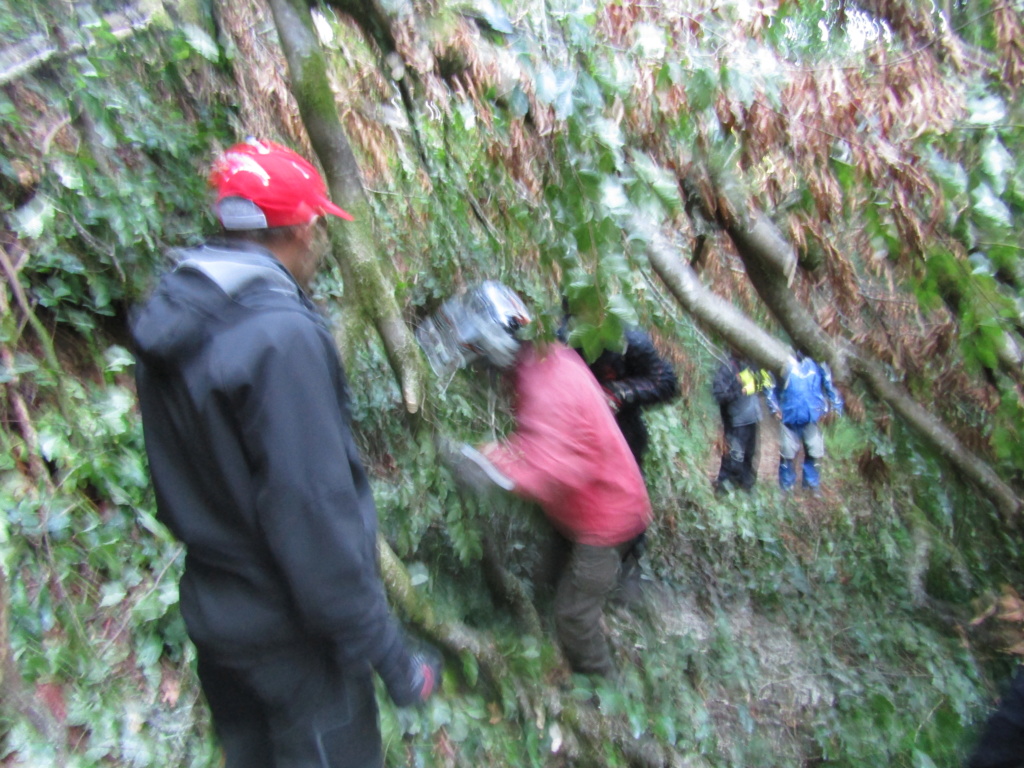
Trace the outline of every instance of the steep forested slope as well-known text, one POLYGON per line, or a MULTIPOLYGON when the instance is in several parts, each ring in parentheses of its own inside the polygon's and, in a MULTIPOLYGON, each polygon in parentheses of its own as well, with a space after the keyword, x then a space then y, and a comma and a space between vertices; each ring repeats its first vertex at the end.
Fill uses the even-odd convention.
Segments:
POLYGON ((422 711, 383 710, 390 765, 957 765, 1011 663, 1005 651, 1020 640, 1020 588, 1021 390, 1024 11, 1019 0, 711 3, 326 3, 310 11, 302 1, 4 4, 0 24, 0 272, 3 449, 0 453, 0 685, 4 765, 217 765, 176 602, 182 551, 154 517, 124 331, 129 309, 167 265, 166 251, 212 231, 202 173, 215 150, 248 134, 276 137, 320 158, 335 196, 359 221, 332 229, 335 260, 316 286, 348 365, 359 436, 381 511, 388 592, 412 629, 446 650, 445 692, 422 711), (466 496, 437 463, 431 438, 436 431, 477 441, 508 428, 503 392, 462 375, 435 382, 409 341, 411 328, 451 293, 480 278, 500 278, 525 295, 540 317, 540 334, 553 334, 565 294, 581 322, 576 338, 589 356, 619 341, 624 324, 643 323, 674 360, 685 390, 679 401, 649 414, 653 446, 647 474, 656 511, 647 566, 653 578, 650 610, 607 616, 623 678, 614 685, 568 676, 551 641, 550 596, 531 581, 542 524, 535 510, 506 498, 466 496), (827 427, 826 498, 780 497, 767 474, 753 496, 714 498, 708 480, 717 467, 718 414, 708 390, 721 348, 730 343, 777 371, 795 343, 832 363, 849 403, 848 418, 827 427))

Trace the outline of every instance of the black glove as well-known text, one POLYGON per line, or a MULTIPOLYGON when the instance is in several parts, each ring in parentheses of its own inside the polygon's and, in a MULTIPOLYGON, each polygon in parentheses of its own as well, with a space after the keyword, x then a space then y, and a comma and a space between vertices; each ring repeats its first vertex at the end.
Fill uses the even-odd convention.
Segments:
POLYGON ((420 651, 409 657, 407 662, 383 679, 385 686, 391 698, 396 705, 402 707, 423 703, 441 686, 442 658, 434 651, 420 651))
POLYGON ((510 492, 514 487, 514 482, 502 473, 478 451, 466 443, 459 443, 441 435, 437 440, 437 449, 439 458, 452 473, 457 483, 477 493, 482 493, 497 487, 510 492))

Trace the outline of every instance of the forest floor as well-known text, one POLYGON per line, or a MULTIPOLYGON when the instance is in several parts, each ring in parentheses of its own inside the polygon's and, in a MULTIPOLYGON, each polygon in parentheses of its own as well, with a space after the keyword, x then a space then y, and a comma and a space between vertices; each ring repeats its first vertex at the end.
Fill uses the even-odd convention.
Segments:
MULTIPOLYGON (((817 668, 816 659, 807 655, 806 644, 784 623, 757 610, 747 594, 736 594, 727 601, 710 605, 702 589, 688 589, 679 584, 667 584, 645 576, 647 610, 630 617, 621 609, 614 610, 609 626, 618 644, 635 632, 637 622, 649 623, 654 637, 670 643, 676 638, 699 654, 708 654, 724 634, 731 645, 748 649, 757 669, 758 687, 742 701, 736 700, 736 691, 721 681, 705 679, 699 683, 720 749, 727 754, 732 753, 747 736, 751 716, 761 726, 779 764, 799 765, 807 761, 807 735, 802 725, 810 711, 833 707, 836 695, 830 679, 817 668)), ((778 481, 779 422, 767 414, 761 424, 756 462, 758 483, 763 490, 774 489, 778 481)), ((827 470, 822 482, 823 498, 814 498, 800 488, 799 466, 797 488, 788 501, 804 509, 809 530, 841 493, 838 488, 830 488, 827 470)), ((709 487, 717 477, 724 441, 720 432, 717 447, 711 451, 705 469, 709 487)), ((736 499, 742 504, 747 496, 739 494, 736 499)), ((703 765, 701 760, 686 765, 703 765)), ((649 559, 645 571, 654 565, 649 559)))

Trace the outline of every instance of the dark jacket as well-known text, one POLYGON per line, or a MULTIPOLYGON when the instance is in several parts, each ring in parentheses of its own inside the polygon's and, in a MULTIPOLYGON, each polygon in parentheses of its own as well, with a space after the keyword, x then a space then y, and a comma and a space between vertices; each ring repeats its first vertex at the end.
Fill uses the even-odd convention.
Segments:
POLYGON ((719 367, 712 384, 712 393, 720 407, 723 423, 728 428, 756 424, 763 418, 758 393, 772 386, 772 382, 766 371, 754 371, 749 364, 735 358, 730 358, 719 367))
POLYGON ((389 612, 379 575, 376 551, 377 518, 370 488, 350 430, 345 378, 333 341, 323 321, 284 267, 264 248, 235 241, 222 241, 180 254, 182 259, 133 319, 132 333, 137 359, 136 374, 147 448, 160 518, 188 548, 180 588, 181 610, 193 641, 213 655, 255 652, 312 637, 335 643, 343 661, 374 667, 385 679, 410 662, 402 637, 389 612))
POLYGON ((1018 667, 1015 675, 999 706, 989 717, 983 729, 980 737, 967 763, 968 768, 1022 768, 1024 764, 1024 667, 1018 667))
POLYGON ((668 401, 680 394, 676 375, 670 364, 660 356, 648 334, 638 329, 632 329, 625 332, 626 348, 622 353, 606 349, 590 366, 600 385, 614 396, 619 406, 616 416, 616 420, 639 465, 648 443, 648 433, 640 412, 643 407, 668 401))

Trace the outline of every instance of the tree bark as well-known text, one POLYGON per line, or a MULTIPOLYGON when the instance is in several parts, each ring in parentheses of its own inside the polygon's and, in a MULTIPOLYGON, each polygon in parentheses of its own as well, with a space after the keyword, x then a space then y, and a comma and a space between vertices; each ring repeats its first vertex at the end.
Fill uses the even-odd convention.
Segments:
POLYGON ((746 317, 730 303, 704 286, 694 270, 681 255, 679 251, 651 222, 635 217, 626 225, 631 239, 642 241, 650 264, 681 306, 702 325, 723 337, 728 344, 767 369, 780 374, 789 367, 793 354, 787 347, 746 317))
POLYGON ((379 254, 374 241, 372 212, 365 193, 359 168, 338 116, 333 92, 328 79, 325 59, 316 36, 307 0, 270 0, 270 5, 289 70, 292 89, 313 148, 324 168, 332 199, 352 214, 356 221, 332 224, 331 229, 337 259, 342 271, 347 296, 354 300, 361 314, 374 325, 384 344, 389 362, 400 385, 404 405, 408 413, 417 414, 422 406, 425 370, 418 346, 402 316, 389 271, 390 263, 379 254))

